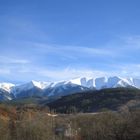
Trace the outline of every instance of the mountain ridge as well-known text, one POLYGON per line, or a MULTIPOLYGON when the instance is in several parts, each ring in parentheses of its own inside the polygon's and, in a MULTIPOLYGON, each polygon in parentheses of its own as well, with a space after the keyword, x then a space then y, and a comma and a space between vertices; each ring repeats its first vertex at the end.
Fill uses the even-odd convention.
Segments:
POLYGON ((29 97, 36 96, 48 96, 46 97, 55 96, 62 96, 70 94, 77 92, 94 89, 94 90, 98 90, 108 88, 127 87, 131 87, 140 89, 140 79, 132 78, 124 78, 116 76, 112 76, 114 77, 99 77, 95 78, 91 77, 82 77, 69 80, 67 80, 56 82, 51 82, 35 81, 33 80, 29 82, 24 84, 20 84, 4 83, 0 83, 0 93, 3 98, 3 96, 5 97, 4 93, 8 94, 9 92, 9 97, 5 96, 8 98, 6 99, 11 99, 11 96, 15 98, 29 97))

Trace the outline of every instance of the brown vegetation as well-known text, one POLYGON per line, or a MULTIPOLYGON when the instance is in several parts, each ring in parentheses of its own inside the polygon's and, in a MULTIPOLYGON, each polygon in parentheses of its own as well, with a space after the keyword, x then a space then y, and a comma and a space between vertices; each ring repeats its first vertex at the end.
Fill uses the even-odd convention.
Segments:
POLYGON ((49 109, 33 106, 29 106, 19 107, 17 108, 4 106, 0 106, 0 140, 140 140, 140 110, 127 111, 113 112, 109 112, 93 114, 88 113, 86 114, 62 114, 57 115, 59 116, 53 115, 47 110, 49 109), (7 119, 2 119, 5 117, 7 119))

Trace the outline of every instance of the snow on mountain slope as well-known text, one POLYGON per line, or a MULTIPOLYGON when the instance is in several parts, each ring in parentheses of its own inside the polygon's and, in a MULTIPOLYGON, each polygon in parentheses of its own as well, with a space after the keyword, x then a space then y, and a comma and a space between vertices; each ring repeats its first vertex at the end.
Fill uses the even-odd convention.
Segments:
POLYGON ((96 78, 95 81, 95 85, 96 89, 106 88, 107 87, 107 83, 108 81, 107 77, 99 77, 101 78, 96 78))
POLYGON ((110 77, 106 78, 108 77, 91 78, 86 78, 86 77, 74 79, 70 80, 70 82, 75 84, 90 88, 94 87, 96 89, 109 88, 122 87, 126 87, 130 86, 138 88, 140 88, 140 79, 128 78, 123 78, 115 76, 114 77, 110 77))
POLYGON ((10 83, 0 83, 0 89, 3 89, 9 92, 15 92, 19 91, 19 92, 24 90, 25 91, 33 88, 36 87, 42 90, 46 89, 52 87, 50 88, 55 88, 61 86, 63 86, 67 84, 78 85, 89 88, 93 88, 93 87, 97 89, 108 88, 122 87, 131 86, 135 87, 140 88, 140 79, 130 78, 123 78, 115 76, 113 77, 98 77, 100 78, 84 77, 78 78, 66 81, 54 82, 42 82, 34 81, 32 80, 31 82, 19 85, 15 85, 10 83))
POLYGON ((48 95, 46 96, 62 96, 74 93, 83 91, 84 90, 88 90, 88 88, 75 84, 68 82, 62 82, 60 83, 59 83, 52 87, 48 88, 46 88, 45 93, 46 94, 48 95))
POLYGON ((95 82, 93 78, 89 77, 83 77, 79 78, 73 79, 68 82, 70 82, 74 84, 75 84, 86 87, 90 88, 95 87, 95 82))
POLYGON ((25 91, 23 92, 36 88, 38 88, 42 90, 46 88, 50 85, 50 82, 39 82, 31 80, 33 81, 30 82, 25 84, 19 85, 14 86, 11 90, 12 93, 16 96, 18 93, 19 95, 21 91, 22 92, 25 91))
POLYGON ((77 92, 78 92, 89 89, 97 89, 97 90, 105 88, 127 87, 135 87, 140 89, 140 79, 132 78, 124 78, 115 76, 113 77, 100 77, 96 78, 90 77, 82 77, 65 81, 53 82, 49 82, 33 81, 23 84, 19 85, 15 85, 10 83, 0 83, 0 88, 3 98, 4 93, 6 93, 7 96, 7 93, 14 95, 15 98, 19 97, 44 96, 55 96, 71 94, 77 92))
POLYGON ((0 101, 3 101, 12 100, 13 97, 11 93, 10 95, 9 92, 5 90, 1 89, 0 90, 0 101))
POLYGON ((12 87, 16 86, 15 85, 11 83, 0 83, 0 89, 2 89, 8 92, 10 92, 12 87))

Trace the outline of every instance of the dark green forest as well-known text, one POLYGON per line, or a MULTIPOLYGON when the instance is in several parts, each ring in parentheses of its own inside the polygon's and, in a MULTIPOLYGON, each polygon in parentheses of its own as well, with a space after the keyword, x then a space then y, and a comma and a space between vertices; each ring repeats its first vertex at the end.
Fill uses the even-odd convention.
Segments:
POLYGON ((131 88, 113 88, 115 89, 111 89, 93 90, 87 91, 66 96, 63 97, 50 103, 46 104, 47 105, 53 110, 54 110, 59 113, 63 113, 80 112, 99 112, 107 110, 116 111, 117 111, 124 108, 128 108, 130 109, 135 108, 139 108, 140 106, 140 91, 139 89, 131 88))

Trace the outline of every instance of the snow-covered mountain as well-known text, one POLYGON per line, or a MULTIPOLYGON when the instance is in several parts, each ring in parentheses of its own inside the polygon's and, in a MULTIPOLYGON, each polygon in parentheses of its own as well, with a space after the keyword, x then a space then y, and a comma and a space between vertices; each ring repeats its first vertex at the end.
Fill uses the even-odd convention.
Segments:
POLYGON ((15 87, 12 87, 10 92, 16 97, 21 96, 21 93, 24 97, 24 94, 27 94, 27 92, 30 92, 30 94, 34 94, 34 92, 37 92, 40 96, 40 92, 41 92, 46 88, 49 86, 50 86, 51 83, 47 82, 39 82, 35 81, 31 80, 33 81, 24 84, 13 86, 15 87))
POLYGON ((8 92, 10 92, 12 88, 12 87, 16 86, 14 84, 10 83, 0 83, 0 89, 2 89, 8 92))
POLYGON ((59 82, 61 83, 56 83, 45 89, 44 95, 46 95, 50 97, 51 96, 62 96, 70 94, 77 92, 84 91, 84 90, 88 90, 88 88, 86 87, 84 87, 80 85, 74 84, 70 82, 59 82))
POLYGON ((46 97, 55 96, 61 96, 71 94, 75 92, 77 92, 88 89, 88 88, 75 84, 68 82, 64 81, 60 82, 48 83, 50 82, 40 82, 32 81, 28 83, 23 85, 16 86, 12 88, 11 93, 16 97, 14 98, 19 98, 35 96, 41 97, 46 96, 46 97))
POLYGON ((123 78, 115 76, 113 77, 104 77, 92 78, 88 78, 84 77, 70 80, 70 82, 78 85, 84 86, 90 88, 100 89, 105 88, 109 88, 124 87, 131 87, 140 88, 140 79, 132 78, 123 78))
POLYGON ((123 78, 115 76, 113 77, 100 77, 96 78, 88 77, 83 77, 69 80, 65 81, 55 82, 43 82, 33 81, 23 84, 16 85, 9 83, 0 83, 0 100, 10 100, 13 98, 19 98, 37 96, 42 96, 40 97, 47 96, 47 97, 54 96, 61 96, 71 94, 76 92, 80 92, 84 90, 97 89, 97 90, 105 88, 127 87, 132 87, 139 88, 140 90, 140 79, 132 78, 123 78))

